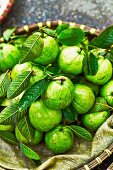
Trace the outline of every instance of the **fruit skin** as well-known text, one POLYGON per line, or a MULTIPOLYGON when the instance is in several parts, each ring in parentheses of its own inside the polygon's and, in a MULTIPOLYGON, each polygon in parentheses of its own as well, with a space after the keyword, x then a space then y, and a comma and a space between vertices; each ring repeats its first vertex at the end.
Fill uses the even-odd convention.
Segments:
POLYGON ((45 143, 48 149, 55 153, 55 154, 59 154, 64 153, 70 149, 71 149, 74 144, 74 136, 72 130, 65 126, 59 125, 59 126, 53 129, 45 134, 45 143))
POLYGON ((74 88, 73 84, 70 79, 64 76, 60 76, 55 78, 54 79, 54 80, 49 83, 42 96, 44 104, 49 108, 54 109, 59 109, 57 110, 63 109, 70 105, 71 101, 72 103, 73 97, 74 88))
POLYGON ((87 113, 91 108, 94 104, 95 100, 95 97, 92 91, 88 86, 81 84, 75 84, 74 87, 74 96, 73 103, 72 101, 73 106, 78 113, 81 114, 87 113))
POLYGON ((17 47, 14 46, 10 44, 7 44, 3 43, 5 44, 1 44, 2 48, 0 51, 0 71, 4 72, 9 69, 11 69, 15 66, 14 65, 18 63, 20 58, 20 52, 17 47))
POLYGON ((90 130, 95 131, 103 124, 110 115, 110 112, 108 111, 103 111, 99 112, 89 113, 82 116, 82 120, 85 127, 86 127, 90 130))
POLYGON ((51 37, 46 35, 43 39, 44 41, 44 45, 43 49, 41 53, 38 57, 33 60, 33 62, 43 65, 47 65, 54 62, 58 54, 59 50, 59 48, 58 44, 55 39, 51 37))
POLYGON ((107 101, 110 106, 113 106, 113 80, 110 80, 110 81, 106 83, 106 84, 101 87, 100 92, 101 96, 103 96, 107 101))
POLYGON ((75 46, 71 47, 67 47, 63 48, 58 58, 58 64, 61 70, 65 73, 74 74, 72 75, 77 75, 83 72, 83 64, 84 54, 85 56, 83 49, 81 52, 81 49, 79 47, 75 46))
POLYGON ((33 74, 30 79, 30 84, 32 85, 45 77, 44 71, 38 66, 33 65, 33 67, 32 65, 33 74))
POLYGON ((33 74, 30 79, 30 85, 32 85, 36 82, 42 79, 43 77, 44 79, 45 74, 44 76, 44 71, 38 66, 34 65, 29 62, 26 62, 22 64, 16 64, 13 68, 11 74, 11 78, 14 79, 15 78, 20 74, 26 71, 33 71, 33 74))
POLYGON ((30 122, 34 128, 35 127, 38 130, 42 132, 46 132, 50 130, 54 127, 58 125, 61 122, 62 118, 62 112, 59 110, 52 110, 46 107, 42 101, 42 100, 38 101, 37 101, 31 104, 33 105, 30 106, 29 113, 29 118, 30 122))
POLYGON ((15 78, 20 74, 26 71, 31 71, 32 69, 32 64, 30 62, 26 62, 22 64, 16 64, 13 68, 11 72, 11 78, 14 79, 15 78))
POLYGON ((25 144, 33 145, 37 145, 41 140, 43 136, 43 133, 38 131, 39 130, 35 130, 34 139, 30 142, 22 135, 17 126, 15 129, 15 132, 16 138, 25 144))
POLYGON ((101 55, 98 59, 98 70, 96 74, 96 75, 93 76, 89 75, 85 75, 87 80, 88 80, 96 84, 101 85, 102 85, 108 82, 112 76, 112 66, 111 62, 107 59, 104 59, 101 55))
POLYGON ((84 78, 82 78, 79 83, 79 84, 83 84, 89 87, 89 89, 90 87, 93 92, 95 96, 98 96, 99 92, 99 86, 93 83, 88 81, 84 78))

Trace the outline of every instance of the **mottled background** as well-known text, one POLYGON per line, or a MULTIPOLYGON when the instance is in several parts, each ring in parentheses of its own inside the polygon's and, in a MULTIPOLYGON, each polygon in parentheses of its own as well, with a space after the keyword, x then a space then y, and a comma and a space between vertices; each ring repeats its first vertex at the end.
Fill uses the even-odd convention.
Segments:
MULTIPOLYGON (((113 0, 16 0, 11 12, 8 16, 4 23, 2 23, 2 30, 3 30, 9 27, 16 26, 21 26, 27 24, 33 23, 35 22, 36 23, 40 21, 53 20, 59 20, 57 19, 68 21, 73 21, 77 23, 84 24, 85 24, 92 27, 103 29, 107 27, 108 26, 113 24, 113 0)), ((112 155, 110 158, 106 160, 103 164, 96 168, 95 170, 105 170, 109 166, 112 161, 112 155)))
POLYGON ((48 20, 55 20, 59 19, 69 21, 74 21, 78 23, 85 24, 94 27, 102 29, 113 23, 113 0, 16 0, 14 7, 13 7, 11 12, 4 23, 2 24, 2 28, 4 29, 8 27, 17 25, 19 26, 36 22, 48 20))

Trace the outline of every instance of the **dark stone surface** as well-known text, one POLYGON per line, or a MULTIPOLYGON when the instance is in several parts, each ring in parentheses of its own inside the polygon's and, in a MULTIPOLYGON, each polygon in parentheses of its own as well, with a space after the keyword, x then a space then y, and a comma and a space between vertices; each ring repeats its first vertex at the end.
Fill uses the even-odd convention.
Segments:
POLYGON ((101 0, 16 0, 14 7, 13 7, 11 12, 5 21, 2 25, 4 29, 8 27, 15 26, 19 26, 36 22, 48 20, 55 20, 59 19, 68 21, 72 21, 83 24, 98 28, 104 28, 113 23, 113 15, 112 17, 113 11, 112 9, 113 5, 113 1, 111 0, 101 0))
MULTIPOLYGON (((85 24, 92 27, 103 29, 113 23, 113 0, 63 0, 16 0, 16 2, 13 7, 11 12, 7 18, 3 24, 2 22, 2 28, 3 30, 9 27, 16 26, 21 26, 23 25, 41 21, 52 20, 57 20, 59 19, 67 21, 73 21, 77 23, 84 24, 85 24)), ((104 170, 109 166, 112 161, 113 157, 111 157, 105 161, 102 165, 97 168, 95 168, 95 170, 99 169, 104 170)))

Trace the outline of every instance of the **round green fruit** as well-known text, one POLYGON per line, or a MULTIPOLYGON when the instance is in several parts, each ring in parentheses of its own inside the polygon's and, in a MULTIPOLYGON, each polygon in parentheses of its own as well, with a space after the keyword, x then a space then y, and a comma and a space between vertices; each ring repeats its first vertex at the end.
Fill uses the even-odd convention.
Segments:
POLYGON ((52 110, 46 107, 42 101, 42 100, 38 101, 37 101, 31 104, 33 105, 30 106, 29 113, 29 118, 32 125, 34 127, 38 130, 42 132, 46 132, 48 131, 59 124, 61 122, 62 118, 62 112, 58 110, 52 110))
POLYGON ((85 127, 86 127, 90 130, 95 131, 103 124, 110 115, 110 112, 108 111, 103 111, 99 112, 89 113, 82 116, 82 120, 85 127))
POLYGON ((36 145, 42 140, 43 134, 44 133, 37 131, 39 130, 35 130, 34 139, 30 142, 22 135, 17 126, 15 129, 15 132, 16 138, 25 144, 36 145))
POLYGON ((99 86, 93 83, 88 81, 84 78, 82 78, 79 83, 82 84, 83 84, 89 87, 93 92, 96 97, 99 93, 99 86))
POLYGON ((32 69, 32 64, 30 62, 26 62, 22 64, 16 64, 13 68, 11 72, 11 78, 14 79, 20 74, 26 71, 31 71, 32 69))
POLYGON ((85 56, 83 49, 81 52, 81 49, 79 47, 75 46, 71 47, 67 47, 63 48, 59 56, 58 60, 58 64, 61 70, 65 73, 76 75, 77 75, 83 72, 83 64, 84 54, 85 56))
POLYGON ((53 109, 58 109, 58 110, 66 108, 68 106, 69 106, 73 99, 74 88, 73 84, 70 79, 64 76, 61 76, 54 78, 54 80, 49 83, 42 96, 44 102, 47 107, 53 109))
POLYGON ((106 99, 108 104, 111 106, 113 106, 113 80, 110 80, 110 81, 106 83, 106 84, 101 87, 100 92, 101 96, 105 98, 106 99))
POLYGON ((75 84, 74 87, 74 95, 73 104, 72 102, 74 109, 75 107, 75 109, 79 114, 83 114, 88 112, 94 104, 95 100, 95 97, 92 91, 88 86, 81 84, 75 84))
POLYGON ((112 66, 111 62, 107 59, 104 59, 101 55, 98 59, 98 70, 96 74, 97 75, 85 75, 87 80, 88 80, 96 84, 101 85, 102 85, 108 82, 112 76, 112 66))
POLYGON ((33 74, 30 79, 30 81, 31 85, 32 85, 45 77, 44 71, 38 66, 33 65, 32 67, 33 73, 33 74))
POLYGON ((59 154, 64 153, 72 148, 72 147, 74 143, 74 136, 72 130, 65 126, 59 125, 59 126, 53 129, 45 134, 45 143, 48 149, 55 153, 55 154, 59 154))
POLYGON ((57 56, 59 51, 59 47, 58 44, 55 39, 51 37, 46 35, 43 39, 44 43, 44 45, 43 49, 41 53, 38 57, 33 60, 33 62, 43 65, 47 65, 54 62, 57 56))
POLYGON ((20 58, 20 53, 17 47, 14 46, 10 44, 1 44, 1 48, 3 49, 0 49, 0 71, 4 72, 9 69, 11 69, 15 66, 14 65, 18 63, 20 58))

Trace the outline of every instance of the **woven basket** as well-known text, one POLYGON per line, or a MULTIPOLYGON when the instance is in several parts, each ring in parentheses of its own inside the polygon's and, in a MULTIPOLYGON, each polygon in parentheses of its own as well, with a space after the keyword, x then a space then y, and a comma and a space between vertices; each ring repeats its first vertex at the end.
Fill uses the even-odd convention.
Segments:
MULTIPOLYGON (((46 26, 50 28, 54 29, 59 25, 65 22, 63 21, 60 20, 56 21, 51 21, 41 22, 30 25, 26 25, 20 28, 17 28, 15 32, 15 34, 21 34, 26 33, 30 34, 32 32, 37 30, 43 26, 46 26)), ((113 151, 113 142, 109 147, 104 150, 103 153, 87 164, 77 170, 89 170, 94 168, 98 165, 99 165, 107 158, 112 155, 113 151)), ((74 22, 68 22, 70 26, 76 26, 86 31, 89 38, 92 38, 99 35, 101 31, 97 29, 93 28, 83 25, 77 24, 74 22)), ((111 170, 111 168, 113 168, 112 164, 110 169, 110 167, 109 166, 109 170, 111 170)))
MULTIPOLYGON (((3 20, 6 18, 7 14, 10 12, 12 5, 13 7, 14 1, 14 0, 9 0, 9 2, 8 2, 6 7, 0 16, 0 23, 4 21, 3 20)), ((5 0, 1 0, 3 1, 4 1, 5 0)), ((3 2, 3 3, 4 3, 5 2, 3 2)))

